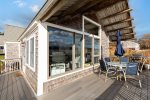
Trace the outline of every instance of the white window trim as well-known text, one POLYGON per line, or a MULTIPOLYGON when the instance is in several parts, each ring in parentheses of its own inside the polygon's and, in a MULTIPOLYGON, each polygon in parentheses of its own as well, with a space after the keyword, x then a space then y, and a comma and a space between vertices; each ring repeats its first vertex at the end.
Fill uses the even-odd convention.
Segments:
MULTIPOLYGON (((26 44, 28 40, 29 42, 29 52, 27 53, 29 53, 28 56, 28 62, 29 64, 27 64, 27 63, 26 59, 27 61, 26 56, 25 59, 25 65, 29 68, 34 72, 35 72, 35 65, 36 61, 35 63, 36 59, 36 54, 35 56, 36 52, 35 54, 36 50, 35 52, 36 48, 36 41, 35 36, 36 38, 35 31, 33 34, 26 38, 26 44), (32 66, 30 66, 30 40, 33 38, 34 38, 34 65, 32 66)), ((25 56, 28 55, 26 54, 27 52, 26 53, 27 49, 27 45, 25 48, 25 56)))

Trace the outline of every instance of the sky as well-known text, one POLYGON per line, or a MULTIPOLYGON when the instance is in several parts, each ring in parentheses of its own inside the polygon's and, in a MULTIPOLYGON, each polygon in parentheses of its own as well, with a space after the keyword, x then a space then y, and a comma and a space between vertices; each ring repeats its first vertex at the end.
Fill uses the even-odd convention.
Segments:
POLYGON ((0 32, 4 32, 4 28, 5 24, 13 25, 23 27, 27 27, 27 26, 31 21, 36 14, 45 2, 47 0, 0 0, 0 32))
POLYGON ((132 7, 133 11, 131 11, 131 17, 135 18, 134 19, 133 22, 133 26, 135 26, 134 32, 135 31, 136 33, 137 38, 143 37, 141 36, 144 34, 150 34, 150 0, 129 0, 129 4, 131 9, 132 7))
MULTIPOLYGON (((25 27, 28 25, 39 10, 42 7, 46 0, 0 0, 0 32, 3 32, 4 30, 4 25, 6 24, 18 26, 25 27)), ((134 32, 135 30, 136 35, 138 38, 142 36, 142 34, 145 34, 150 33, 150 0, 129 0, 129 4, 131 9, 132 7, 133 11, 131 11, 131 17, 135 18, 134 19, 133 22, 133 26, 135 26, 134 32)))

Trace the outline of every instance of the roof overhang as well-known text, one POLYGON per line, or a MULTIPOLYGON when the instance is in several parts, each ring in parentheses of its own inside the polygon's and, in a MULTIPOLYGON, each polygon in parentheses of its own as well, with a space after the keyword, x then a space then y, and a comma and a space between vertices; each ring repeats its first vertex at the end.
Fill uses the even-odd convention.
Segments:
MULTIPOLYGON (((32 23, 36 20, 40 20, 42 22, 48 22, 56 24, 64 25, 69 23, 72 22, 71 24, 73 24, 77 26, 78 23, 82 23, 82 21, 81 17, 84 15, 95 21, 100 24, 101 24, 102 28, 106 33, 106 34, 110 36, 112 41, 116 40, 115 39, 116 31, 119 30, 120 30, 123 35, 122 34, 122 39, 127 40, 125 39, 130 39, 135 38, 135 32, 133 31, 134 27, 133 25, 132 27, 132 22, 133 18, 131 18, 130 11, 131 13, 132 9, 130 9, 128 4, 128 0, 47 0, 45 4, 33 20, 32 23)), ((83 26, 78 24, 79 28, 83 26)))

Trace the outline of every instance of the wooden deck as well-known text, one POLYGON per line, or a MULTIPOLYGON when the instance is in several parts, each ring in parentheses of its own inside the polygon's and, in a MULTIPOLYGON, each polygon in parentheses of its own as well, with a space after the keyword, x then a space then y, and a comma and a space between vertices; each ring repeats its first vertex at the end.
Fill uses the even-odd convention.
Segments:
POLYGON ((139 85, 138 81, 130 79, 130 81, 128 78, 127 86, 128 84, 128 89, 124 83, 124 81, 120 81, 109 79, 105 84, 104 80, 104 76, 102 74, 100 79, 98 76, 93 74, 89 76, 88 76, 76 81, 61 87, 57 89, 52 91, 51 93, 43 95, 37 98, 40 100, 78 100, 150 100, 150 71, 144 71, 142 77, 144 74, 145 78, 143 76, 142 79, 142 88, 139 87, 139 85))
POLYGON ((2 75, 0 77, 0 100, 36 100, 36 98, 34 94, 29 86, 22 75, 18 70, 17 72, 13 72, 8 74, 2 75))
POLYGON ((73 82, 65 85, 52 91, 51 92, 51 93, 40 96, 36 98, 36 97, 29 86, 24 78, 21 74, 20 72, 15 72, 0 76, 0 100, 46 100, 150 100, 150 71, 146 71, 142 73, 145 77, 146 78, 142 77, 142 88, 139 87, 138 81, 132 80, 128 80, 128 87, 127 89, 123 81, 118 81, 110 79, 105 83, 104 80, 104 75, 100 75, 102 76, 99 79, 98 75, 94 74, 88 76, 73 82))

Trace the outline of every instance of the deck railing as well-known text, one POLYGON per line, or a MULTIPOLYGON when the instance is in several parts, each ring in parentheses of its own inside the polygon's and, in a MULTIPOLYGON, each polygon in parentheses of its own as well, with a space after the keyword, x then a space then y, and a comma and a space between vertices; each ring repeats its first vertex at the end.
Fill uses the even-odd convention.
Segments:
POLYGON ((8 59, 0 60, 0 74, 1 74, 13 71, 20 70, 21 70, 21 65, 22 67, 21 62, 21 58, 17 58, 13 59, 8 59))

